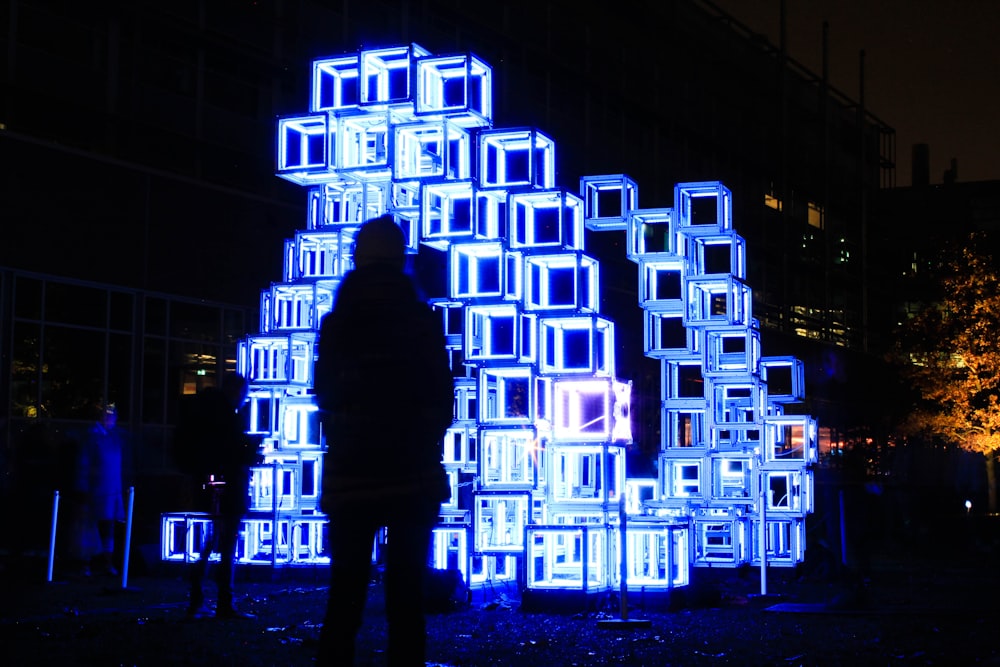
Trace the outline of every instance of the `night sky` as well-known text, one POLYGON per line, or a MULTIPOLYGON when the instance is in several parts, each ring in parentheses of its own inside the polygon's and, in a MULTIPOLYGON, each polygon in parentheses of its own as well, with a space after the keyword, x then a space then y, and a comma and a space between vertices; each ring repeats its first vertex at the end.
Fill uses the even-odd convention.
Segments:
MULTIPOLYGON (((956 158, 960 182, 1000 179, 1000 39, 1000 2, 991 0, 786 0, 788 55, 818 75, 822 72, 822 21, 829 21, 829 73, 831 85, 855 100, 859 97, 859 51, 865 50, 865 101, 869 111, 896 130, 897 186, 910 185, 912 144, 927 143, 930 147, 930 182, 939 183, 952 158, 956 158)), ((725 11, 778 46, 781 0, 712 0, 725 11)))

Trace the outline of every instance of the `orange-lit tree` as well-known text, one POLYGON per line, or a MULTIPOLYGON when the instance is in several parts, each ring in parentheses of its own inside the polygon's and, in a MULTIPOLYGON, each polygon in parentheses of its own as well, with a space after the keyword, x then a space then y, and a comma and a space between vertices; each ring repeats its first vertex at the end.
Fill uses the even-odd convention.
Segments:
POLYGON ((985 238, 977 233, 941 262, 937 283, 940 291, 936 300, 930 302, 904 324, 898 340, 900 359, 906 361, 903 371, 916 393, 916 404, 904 426, 905 431, 934 437, 985 457, 988 487, 989 511, 997 511, 996 462, 1000 449, 1000 279, 997 264, 991 254, 983 249, 985 238))

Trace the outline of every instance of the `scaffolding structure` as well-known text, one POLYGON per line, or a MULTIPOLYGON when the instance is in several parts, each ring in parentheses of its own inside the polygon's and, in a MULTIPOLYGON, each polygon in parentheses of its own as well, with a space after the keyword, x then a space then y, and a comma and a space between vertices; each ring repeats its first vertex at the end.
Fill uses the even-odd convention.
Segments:
MULTIPOLYGON (((637 184, 625 174, 586 176, 575 193, 555 185, 555 141, 536 128, 493 128, 491 67, 471 53, 435 55, 413 43, 314 61, 309 112, 277 121, 277 175, 307 188, 308 210, 305 228, 285 242, 283 279, 262 292, 260 331, 240 341, 237 368, 250 382, 248 431, 263 437, 264 464, 251 472, 251 509, 240 532, 237 561, 278 566, 329 562, 325 517, 318 508, 325 442, 311 387, 319 322, 331 309, 338 284, 352 267, 353 238, 363 221, 390 212, 404 231, 412 255, 422 246, 447 254, 447 294, 430 300, 444 323, 455 382, 455 418, 442 443, 442 458, 452 484, 452 499, 442 505, 428 563, 439 569, 458 569, 471 587, 510 581, 525 589, 603 591, 617 587, 624 571, 628 585, 667 589, 687 585, 691 566, 794 565, 805 557, 805 518, 813 509, 812 463, 816 460, 816 421, 785 411, 804 398, 803 364, 793 357, 763 357, 746 274, 745 243, 733 228, 731 192, 719 182, 676 184, 671 208, 639 209, 637 184), (600 313, 600 265, 584 248, 585 231, 625 233, 627 257, 638 265, 638 306, 644 310, 643 352, 661 363, 661 438, 655 479, 626 477, 625 448, 631 441, 631 383, 615 375, 616 324, 600 313), (627 513, 627 531, 620 530, 620 503, 627 513)), ((162 558, 176 561, 194 560, 206 515, 168 512, 162 516, 162 558)))

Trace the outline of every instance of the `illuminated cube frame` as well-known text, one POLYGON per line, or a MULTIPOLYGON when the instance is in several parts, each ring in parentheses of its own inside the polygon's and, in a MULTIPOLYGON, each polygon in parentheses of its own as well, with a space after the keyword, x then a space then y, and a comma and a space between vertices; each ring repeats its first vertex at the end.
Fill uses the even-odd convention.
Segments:
MULTIPOLYGON (((283 280, 262 292, 260 331, 239 343, 238 370, 251 380, 249 431, 263 436, 264 464, 251 472, 251 511, 243 523, 237 557, 241 563, 306 564, 329 562, 325 516, 317 509, 324 442, 311 389, 317 330, 345 273, 352 268, 352 239, 363 221, 387 212, 403 227, 411 254, 422 244, 448 255, 448 295, 431 302, 443 320, 455 379, 455 418, 442 444, 442 458, 452 484, 452 499, 442 505, 428 560, 434 567, 459 569, 470 586, 509 582, 529 589, 602 591, 619 585, 620 559, 626 557, 628 584, 653 589, 687 585, 690 566, 793 565, 804 558, 806 515, 812 511, 816 424, 809 416, 785 415, 785 407, 803 399, 803 364, 792 357, 763 358, 746 275, 745 243, 732 227, 730 191, 717 182, 677 184, 671 208, 640 209, 637 184, 624 174, 583 177, 577 194, 555 187, 555 142, 535 128, 492 128, 492 70, 472 53, 438 55, 412 44, 314 61, 309 113, 277 121, 277 175, 308 188, 306 228, 285 243, 283 280), (662 363, 662 424, 657 477, 626 479, 623 448, 630 442, 630 383, 615 378, 615 323, 600 315, 599 263, 584 252, 584 232, 625 232, 627 257, 639 265, 639 306, 645 311, 644 353, 662 363), (618 508, 623 495, 628 518, 623 555, 618 508)), ((194 560, 206 515, 172 512, 163 516, 162 549, 164 560, 194 560)))

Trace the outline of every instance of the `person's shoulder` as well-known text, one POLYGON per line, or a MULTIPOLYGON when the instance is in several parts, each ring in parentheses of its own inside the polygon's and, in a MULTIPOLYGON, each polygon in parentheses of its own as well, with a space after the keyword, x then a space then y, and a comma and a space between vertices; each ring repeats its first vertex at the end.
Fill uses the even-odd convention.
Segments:
POLYGON ((389 284, 408 287, 413 289, 413 283, 411 277, 404 271, 389 265, 375 264, 351 270, 345 277, 341 284, 341 289, 348 288, 358 288, 369 285, 382 285, 389 284))
POLYGON ((420 301, 414 304, 410 310, 408 316, 401 318, 400 326, 406 331, 412 346, 422 347, 431 350, 444 346, 444 326, 440 315, 424 302, 420 301))
POLYGON ((367 308, 372 304, 381 304, 387 308, 396 309, 419 300, 417 289, 411 277, 404 272, 389 266, 374 265, 351 270, 338 287, 334 312, 341 311, 359 306, 367 308))

